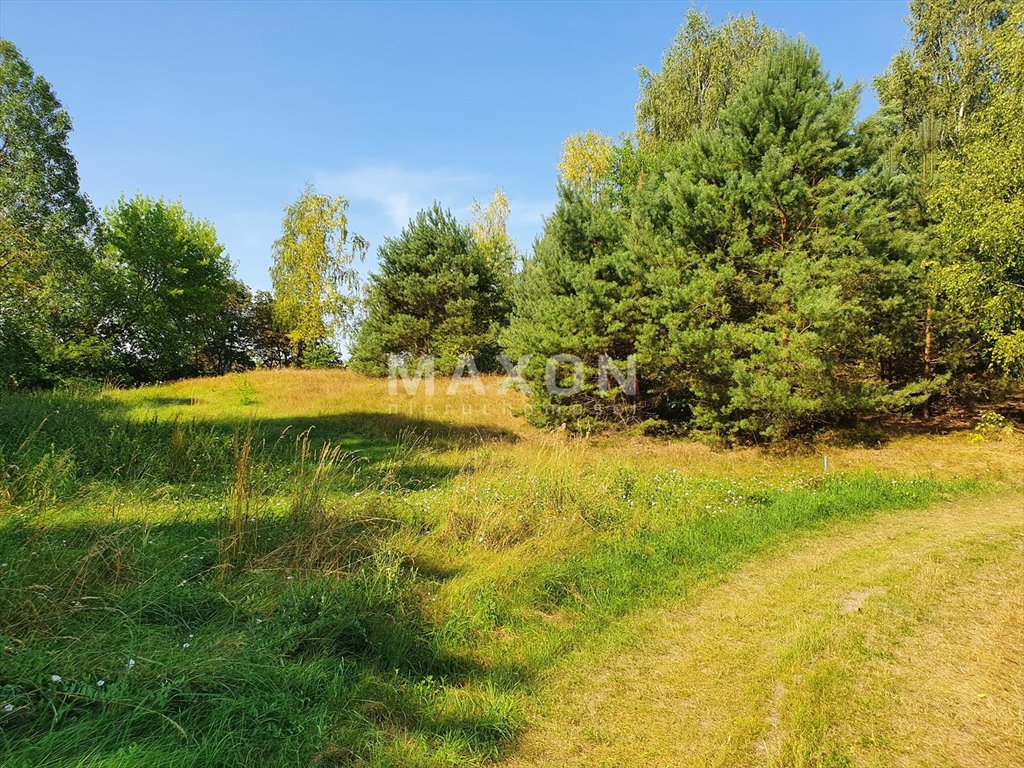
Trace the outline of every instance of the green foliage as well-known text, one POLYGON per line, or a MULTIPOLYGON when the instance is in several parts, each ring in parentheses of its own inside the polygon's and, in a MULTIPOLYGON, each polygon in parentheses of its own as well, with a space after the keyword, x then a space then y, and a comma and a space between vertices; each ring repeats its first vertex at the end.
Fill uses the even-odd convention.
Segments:
MULTIPOLYGON (((502 338, 512 356, 535 355, 526 370, 535 392, 534 421, 595 428, 601 421, 643 421, 683 425, 735 439, 773 439, 880 411, 925 406, 940 393, 977 394, 986 388, 979 376, 990 358, 1011 374, 1021 371, 1022 346, 1020 160, 1019 22, 1008 21, 1009 8, 1001 2, 939 4, 912 2, 913 48, 900 54, 878 84, 884 110, 861 125, 854 124, 856 92, 828 82, 815 55, 745 16, 714 27, 707 16, 692 11, 657 75, 643 71, 637 134, 603 157, 598 180, 568 184, 516 288, 513 322, 502 338), (543 358, 560 352, 584 359, 584 387, 571 395, 548 394, 543 358), (632 398, 596 385, 600 355, 621 366, 631 355, 638 365, 640 394, 632 398)), ((555 378, 566 384, 565 368, 555 378)))
POLYGON ((508 312, 507 288, 511 252, 507 242, 473 238, 471 229, 458 223, 449 212, 436 205, 416 216, 397 238, 387 239, 379 251, 379 270, 372 276, 366 300, 367 315, 359 331, 351 361, 354 369, 378 375, 387 372, 388 354, 413 359, 426 355, 433 355, 437 372, 451 372, 464 354, 472 354, 480 371, 498 370, 496 334, 508 312))
POLYGON ((507 224, 510 213, 510 203, 504 190, 498 189, 489 203, 484 205, 474 200, 471 205, 473 217, 470 227, 471 236, 476 247, 480 249, 489 268, 505 289, 511 282, 519 257, 515 244, 507 230, 507 224))
MULTIPOLYGON (((889 70, 875 81, 881 104, 899 117, 909 149, 915 145, 919 163, 922 155, 949 145, 969 124, 971 116, 986 104, 996 78, 988 33, 1006 20, 1010 5, 1004 0, 952 0, 945 2, 930 0, 912 0, 910 4, 909 29, 913 46, 895 56, 889 70)), ((934 170, 934 163, 925 164, 934 170)))
POLYGON ((758 22, 754 15, 731 17, 716 28, 708 14, 689 9, 685 22, 669 50, 665 53, 660 72, 653 73, 644 68, 640 69, 641 91, 637 109, 637 135, 644 147, 684 140, 698 130, 716 125, 730 95, 739 89, 778 39, 775 32, 758 22))
MULTIPOLYGON (((634 174, 638 184, 619 183, 593 200, 566 189, 531 262, 526 266, 507 343, 514 355, 570 353, 586 360, 590 382, 600 353, 619 361, 635 354, 640 376, 637 413, 688 421, 692 427, 738 438, 775 438, 883 408, 892 391, 883 377, 883 362, 899 352, 896 317, 906 265, 882 200, 871 194, 873 148, 854 126, 857 92, 828 82, 816 53, 800 42, 777 43, 711 126, 694 132, 685 142, 666 144, 633 160, 628 146, 620 150, 619 170, 634 174)), ((564 406, 583 406, 583 413, 603 415, 616 395, 588 389, 569 399, 544 392, 541 366, 535 363, 528 371, 547 413, 564 414, 564 406)))
MULTIPOLYGON (((546 222, 544 237, 537 244, 533 257, 528 259, 515 289, 515 307, 501 341, 514 360, 526 355, 533 356, 522 373, 532 386, 535 398, 533 415, 543 422, 562 424, 577 422, 586 413, 613 420, 623 404, 597 390, 597 372, 599 354, 605 354, 623 366, 627 357, 636 352, 636 338, 644 320, 645 275, 635 253, 622 248, 627 222, 610 203, 607 189, 597 198, 576 187, 562 186, 558 208, 546 222), (547 359, 556 355, 575 355, 585 362, 583 391, 571 397, 551 397, 546 389, 547 359)), ((569 370, 556 369, 560 385, 569 370)))
POLYGON ((1024 9, 1017 3, 1007 21, 986 34, 992 50, 989 61, 997 74, 990 86, 989 100, 962 132, 959 143, 939 167, 939 179, 930 197, 939 223, 936 227, 941 243, 952 259, 945 262, 937 279, 955 304, 980 327, 994 363, 1009 374, 1024 378, 1024 129, 1021 124, 1024 113, 1024 9))
MULTIPOLYGON (((967 187, 983 183, 981 176, 995 171, 982 155, 1002 152, 1005 160, 1014 150, 1013 142, 1002 148, 989 119, 981 117, 996 94, 1005 88, 1003 66, 992 45, 997 36, 1020 36, 1019 27, 1006 23, 1011 5, 999 0, 959 0, 943 3, 913 0, 909 20, 912 46, 896 55, 890 67, 875 83, 882 107, 878 123, 891 125, 884 161, 891 179, 892 210, 906 236, 914 268, 904 290, 908 303, 918 306, 921 339, 916 354, 926 374, 945 375, 951 392, 969 396, 984 388, 977 382, 991 362, 994 343, 1008 331, 1004 344, 1012 339, 1012 298, 997 298, 1001 278, 990 281, 973 257, 964 253, 965 242, 953 243, 950 224, 969 226, 967 220, 977 215, 984 204, 967 187), (963 164, 968 146, 981 166, 977 172, 963 164), (962 192, 969 213, 954 196, 962 192), (990 128, 981 127, 977 121, 990 122, 990 128), (994 299, 987 313, 982 306, 994 299), (956 178, 968 170, 968 179, 956 178)), ((1002 360, 1004 370, 1013 370, 1011 359, 1002 360)), ((1000 171, 1012 175, 1012 165, 1000 171)))
POLYGON ((0 387, 42 386, 73 379, 110 377, 124 381, 145 381, 252 367, 252 357, 276 359, 264 298, 252 300, 246 287, 236 280, 210 223, 196 220, 179 205, 144 198, 120 199, 102 223, 79 187, 76 163, 67 146, 72 123, 47 82, 35 74, 11 42, 0 41, 0 356, 0 387))
POLYGON ((269 291, 256 291, 247 309, 245 317, 245 326, 251 346, 251 355, 256 366, 263 367, 281 367, 289 364, 292 360, 291 343, 286 330, 282 327, 274 310, 275 302, 274 296, 269 291))
POLYGON ((867 160, 854 125, 857 92, 828 82, 816 53, 801 43, 779 43, 721 114, 719 125, 682 146, 679 168, 666 171, 662 188, 643 198, 648 220, 642 235, 653 240, 659 262, 652 272, 654 323, 642 332, 641 363, 653 367, 658 387, 689 407, 695 427, 744 436, 782 437, 817 425, 879 410, 884 392, 879 359, 899 341, 886 336, 890 307, 899 300, 895 290, 903 267, 893 246, 884 204, 865 192, 867 160))
MULTIPOLYGON (((656 73, 642 69, 635 135, 615 143, 591 131, 568 139, 560 168, 560 201, 529 264, 517 275, 518 254, 507 231, 508 199, 500 190, 465 229, 435 206, 381 248, 382 266, 358 307, 354 263, 368 245, 348 230, 347 201, 306 190, 286 209, 271 275, 276 295, 252 293, 234 277, 211 226, 171 204, 138 197, 115 205, 104 230, 81 190, 68 142, 72 122, 50 88, 8 41, 0 41, 0 384, 4 389, 102 377, 136 382, 293 363, 313 368, 337 365, 337 337, 362 321, 351 362, 362 371, 383 373, 389 353, 408 360, 429 353, 444 374, 469 352, 483 371, 498 371, 499 334, 512 357, 534 355, 526 370, 542 407, 529 418, 593 431, 613 420, 676 433, 686 426, 731 439, 776 438, 883 410, 923 407, 942 393, 970 396, 986 392, 993 373, 1024 374, 1022 181, 1020 4, 993 0, 911 1, 911 44, 876 82, 883 110, 861 125, 854 125, 855 92, 828 82, 815 56, 749 16, 732 17, 716 27, 707 14, 691 10, 656 73), (545 356, 566 353, 583 359, 585 385, 573 394, 548 396, 545 356), (609 364, 621 370, 631 361, 639 366, 641 394, 597 385, 609 364)), ((556 384, 573 380, 570 364, 553 371, 556 384)))
POLYGON ((971 436, 972 442, 981 443, 990 440, 998 440, 1012 437, 1016 431, 1014 425, 1007 419, 996 411, 987 411, 979 418, 971 436))
MULTIPOLYGON (((337 333, 344 329, 355 305, 357 277, 351 265, 356 258, 361 258, 368 246, 362 238, 349 232, 346 211, 348 204, 343 198, 317 194, 313 186, 307 186, 297 201, 285 208, 281 237, 274 243, 274 263, 270 272, 274 289, 274 312, 277 322, 287 330, 297 364, 304 365, 308 348, 331 346, 337 333)), ((324 356, 316 352, 318 361, 324 356)))
POLYGON ((332 346, 325 343, 319 343, 306 347, 302 358, 302 365, 307 368, 314 369, 319 369, 339 367, 340 363, 337 353, 332 346))
POLYGON ((90 335, 95 305, 90 274, 94 257, 97 217, 88 199, 80 192, 76 163, 67 144, 72 122, 47 81, 36 74, 11 42, 0 39, 0 387, 30 386, 54 382, 63 375, 89 375, 104 352, 103 344, 90 335))
POLYGON ((206 373, 221 373, 247 363, 246 351, 235 346, 245 337, 240 318, 249 301, 248 290, 234 277, 232 264, 225 255, 211 223, 194 218, 181 205, 138 195, 129 200, 122 198, 105 212, 105 242, 101 264, 101 284, 105 286, 104 315, 98 333, 110 344, 114 359, 113 372, 134 381, 164 380, 206 373))

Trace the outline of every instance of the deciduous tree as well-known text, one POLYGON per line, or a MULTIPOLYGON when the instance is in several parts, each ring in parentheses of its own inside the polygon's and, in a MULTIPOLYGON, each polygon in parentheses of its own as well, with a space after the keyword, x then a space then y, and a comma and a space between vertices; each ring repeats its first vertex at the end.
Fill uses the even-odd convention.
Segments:
POLYGON ((91 333, 94 305, 91 279, 98 219, 91 204, 79 187, 77 165, 67 143, 73 123, 47 81, 36 73, 11 42, 0 39, 0 386, 39 384, 94 370, 104 350, 91 333))
POLYGON ((986 102, 961 132, 958 143, 938 169, 939 179, 929 199, 935 210, 940 240, 948 256, 937 277, 955 304, 976 321, 983 334, 995 364, 1010 375, 1024 376, 1024 32, 1024 4, 1016 3, 1006 22, 985 32, 992 51, 988 63, 996 71, 986 102))
POLYGON ((101 283, 104 287, 104 315, 98 334, 111 345, 115 373, 134 381, 156 381, 210 373, 221 373, 237 365, 245 366, 244 344, 238 345, 237 336, 242 333, 238 320, 243 305, 248 301, 248 291, 234 276, 233 267, 209 222, 195 218, 179 203, 137 195, 130 199, 123 198, 104 211, 105 240, 101 265, 101 283))
POLYGON ((358 297, 358 278, 352 264, 366 252, 367 244, 360 236, 350 233, 346 211, 349 203, 343 198, 318 194, 312 186, 307 186, 297 200, 285 208, 281 236, 274 244, 271 275, 275 297, 274 309, 278 322, 286 331, 292 343, 294 356, 300 366, 316 347, 315 358, 322 359, 324 348, 333 348, 337 333, 345 329, 358 297))
POLYGON ((928 378, 936 376, 949 381, 953 391, 970 395, 968 384, 987 367, 990 359, 974 318, 963 301, 949 301, 948 290, 960 291, 947 277, 968 274, 956 267, 957 251, 945 246, 938 228, 941 217, 937 188, 951 181, 943 176, 956 166, 951 160, 959 155, 979 112, 989 103, 1000 78, 992 47, 993 31, 1005 24, 1010 5, 1003 0, 913 0, 910 4, 909 26, 912 45, 895 56, 888 71, 874 81, 882 107, 877 123, 890 125, 889 147, 882 162, 890 167, 892 211, 905 232, 914 267, 903 290, 908 304, 918 306, 916 351, 914 355, 918 369, 928 378))
POLYGON ((596 193, 601 184, 608 180, 613 167, 614 157, 614 143, 610 138, 594 131, 587 131, 569 136, 564 143, 558 167, 559 176, 565 184, 576 187, 588 194, 596 193))
POLYGON ((777 34, 759 22, 754 15, 731 17, 719 26, 714 25, 708 15, 691 9, 674 42, 664 56, 661 70, 656 72, 640 67, 641 93, 636 109, 638 137, 642 146, 683 140, 696 130, 714 125, 731 95, 739 89, 777 39, 777 34))

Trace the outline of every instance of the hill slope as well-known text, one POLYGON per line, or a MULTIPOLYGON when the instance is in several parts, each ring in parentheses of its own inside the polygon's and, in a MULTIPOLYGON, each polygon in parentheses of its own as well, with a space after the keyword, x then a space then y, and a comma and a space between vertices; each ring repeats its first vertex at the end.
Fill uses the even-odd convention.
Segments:
MULTIPOLYGON (((1003 606, 976 601, 982 588, 943 608, 943 594, 1021 575, 1003 532, 1019 506, 1024 454, 1020 431, 906 435, 880 430, 835 436, 786 452, 749 449, 720 451, 698 443, 612 434, 584 439, 530 428, 519 413, 524 401, 487 378, 483 395, 438 381, 433 395, 389 392, 386 382, 341 371, 262 371, 136 389, 0 395, 0 754, 6 767, 327 765, 430 768, 501 763, 652 763, 838 765, 927 741, 929 728, 961 709, 928 710, 929 690, 908 688, 903 679, 950 689, 962 660, 928 650, 924 672, 896 657, 917 637, 964 626, 983 637, 1005 632, 983 624, 1003 606), (842 615, 843 600, 864 611, 842 615)), ((975 728, 1004 762, 1005 691, 982 687, 995 715, 975 728)))

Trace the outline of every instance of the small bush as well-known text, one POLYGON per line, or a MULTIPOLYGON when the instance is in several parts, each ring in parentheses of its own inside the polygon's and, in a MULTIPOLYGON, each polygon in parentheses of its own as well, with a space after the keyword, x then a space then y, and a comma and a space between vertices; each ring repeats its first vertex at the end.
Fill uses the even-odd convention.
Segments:
POLYGON ((982 414, 974 428, 971 438, 973 442, 979 443, 991 440, 998 440, 1012 437, 1015 432, 1013 424, 998 412, 988 411, 982 414))

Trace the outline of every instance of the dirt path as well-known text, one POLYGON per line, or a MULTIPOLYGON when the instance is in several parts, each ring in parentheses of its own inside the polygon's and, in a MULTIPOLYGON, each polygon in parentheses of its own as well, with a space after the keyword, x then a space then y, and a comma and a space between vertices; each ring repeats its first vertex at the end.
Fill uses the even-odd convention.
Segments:
POLYGON ((913 511, 880 515, 867 522, 838 526, 783 553, 751 564, 683 604, 643 614, 587 655, 567 659, 549 679, 519 747, 507 766, 800 766, 989 766, 999 768, 1024 765, 1024 494, 1018 492, 913 511))

